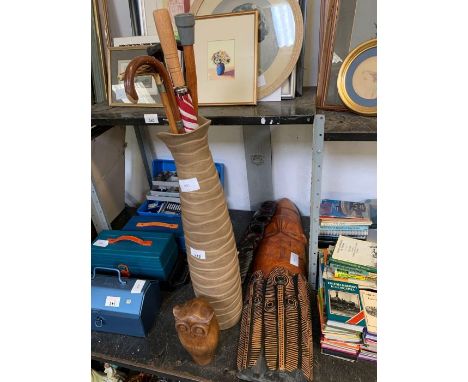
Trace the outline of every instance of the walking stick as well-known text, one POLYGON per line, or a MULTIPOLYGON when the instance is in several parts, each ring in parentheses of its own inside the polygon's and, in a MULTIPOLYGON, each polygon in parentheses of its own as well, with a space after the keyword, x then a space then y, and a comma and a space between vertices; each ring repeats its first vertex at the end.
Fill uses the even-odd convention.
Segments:
POLYGON ((180 65, 176 42, 173 33, 173 29, 168 9, 163 8, 153 12, 156 27, 164 54, 168 70, 171 76, 176 96, 177 104, 179 108, 185 132, 190 132, 198 128, 197 116, 194 109, 193 101, 184 80, 180 65))
POLYGON ((194 31, 195 19, 193 14, 189 13, 185 13, 183 14, 179 14, 174 17, 179 34, 181 43, 183 47, 185 68, 186 68, 186 79, 189 90, 192 97, 195 115, 198 115, 198 107, 197 84, 196 68, 193 44, 194 46, 194 31))
POLYGON ((138 103, 138 96, 134 84, 134 79, 137 74, 142 72, 140 67, 145 66, 144 74, 152 74, 155 78, 167 116, 170 129, 172 133, 177 134, 179 133, 178 125, 182 131, 181 117, 178 109, 177 104, 172 88, 171 80, 166 69, 162 63, 153 57, 147 56, 140 56, 131 60, 127 67, 125 72, 124 85, 126 94, 129 100, 133 103, 138 103), (161 78, 164 86, 161 86, 161 78))

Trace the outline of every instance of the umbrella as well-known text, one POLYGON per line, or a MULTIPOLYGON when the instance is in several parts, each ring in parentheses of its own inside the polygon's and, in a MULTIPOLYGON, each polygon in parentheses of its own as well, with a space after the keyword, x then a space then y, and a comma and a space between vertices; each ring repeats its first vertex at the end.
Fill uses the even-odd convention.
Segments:
POLYGON ((173 29, 168 9, 163 8, 154 11, 153 14, 160 41, 164 54, 168 70, 171 76, 177 102, 184 127, 186 133, 194 130, 199 127, 197 119, 197 115, 192 98, 187 87, 181 70, 176 43, 173 32, 173 29))

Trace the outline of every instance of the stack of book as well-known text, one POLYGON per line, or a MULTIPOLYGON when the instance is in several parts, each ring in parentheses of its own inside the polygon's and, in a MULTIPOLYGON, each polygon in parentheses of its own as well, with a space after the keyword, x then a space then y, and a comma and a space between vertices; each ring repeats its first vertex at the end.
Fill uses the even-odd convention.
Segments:
POLYGON ((340 236, 335 246, 320 250, 319 285, 317 299, 322 334, 321 341, 321 347, 322 353, 352 361, 359 359, 377 361, 377 327, 376 323, 377 311, 377 248, 376 243, 340 236))
POLYGON ((335 243, 340 235, 346 236, 358 239, 367 239, 369 227, 372 225, 370 206, 368 203, 355 202, 325 199, 321 201, 320 212, 320 224, 319 241, 326 242, 331 244, 335 243))

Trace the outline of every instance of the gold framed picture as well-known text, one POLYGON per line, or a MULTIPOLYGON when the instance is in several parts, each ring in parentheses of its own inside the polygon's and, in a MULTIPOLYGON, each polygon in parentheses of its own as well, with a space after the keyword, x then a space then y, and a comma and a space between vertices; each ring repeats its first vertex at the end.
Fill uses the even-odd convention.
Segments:
POLYGON ((348 110, 341 99, 336 85, 339 71, 345 57, 356 47, 364 42, 377 37, 377 4, 376 0, 326 0, 321 3, 323 9, 320 36, 321 40, 316 104, 317 108, 325 110, 344 111, 348 110))
POLYGON ((123 77, 126 67, 133 58, 147 55, 146 46, 123 46, 119 47, 109 47, 108 78, 108 94, 109 106, 155 107, 163 107, 154 77, 150 75, 139 76, 135 77, 135 88, 139 97, 137 104, 133 104, 127 97, 125 93, 123 77))
POLYGON ((195 17, 195 36, 194 51, 195 55, 198 90, 198 99, 199 105, 255 105, 257 101, 257 49, 258 27, 258 11, 247 11, 245 12, 200 16, 195 17))
POLYGON ((374 116, 377 114, 377 39, 373 39, 363 43, 355 48, 344 60, 339 72, 337 82, 337 86, 340 97, 345 105, 352 110, 360 114, 374 116))
MULTIPOLYGON (((243 0, 194 0, 190 11, 196 16, 211 15, 252 10, 257 10, 259 14, 258 29, 259 60, 258 64, 257 93, 257 99, 264 98, 278 89, 288 78, 292 72, 300 55, 303 41, 303 19, 301 10, 297 0, 251 0, 247 2, 243 0)), ((219 33, 217 29, 213 34, 219 33)))

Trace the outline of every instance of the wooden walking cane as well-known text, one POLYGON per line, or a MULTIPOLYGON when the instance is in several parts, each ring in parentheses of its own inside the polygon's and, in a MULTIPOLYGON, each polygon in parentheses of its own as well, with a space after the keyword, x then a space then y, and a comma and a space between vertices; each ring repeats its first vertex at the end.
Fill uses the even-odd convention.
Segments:
POLYGON ((192 96, 195 113, 198 116, 198 107, 197 84, 196 68, 193 44, 194 46, 194 31, 195 19, 193 14, 189 13, 185 13, 183 14, 179 14, 174 17, 177 28, 179 33, 180 41, 183 47, 186 75, 187 83, 191 96, 192 96))
POLYGON ((164 54, 167 67, 172 79, 175 90, 177 103, 178 104, 185 131, 190 132, 199 127, 191 96, 186 85, 181 69, 178 54, 176 42, 174 37, 172 24, 168 10, 164 8, 153 11, 153 15, 160 41, 164 54))
POLYGON ((125 91, 128 98, 132 103, 138 103, 138 95, 135 88, 134 83, 135 76, 142 73, 141 67, 144 67, 144 72, 153 75, 157 84, 166 113, 170 129, 172 133, 179 134, 178 127, 182 128, 181 118, 175 97, 175 96, 172 90, 172 83, 167 71, 162 63, 153 57, 147 56, 140 56, 131 60, 125 71, 124 82, 125 91), (165 86, 161 86, 161 78, 165 86), (165 91, 169 88, 169 92, 165 91))

